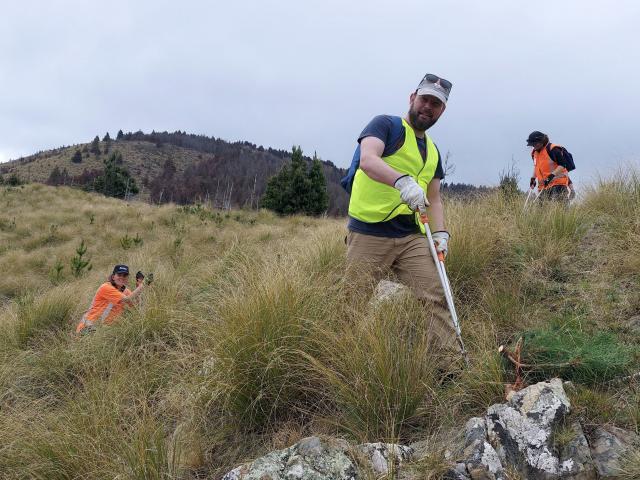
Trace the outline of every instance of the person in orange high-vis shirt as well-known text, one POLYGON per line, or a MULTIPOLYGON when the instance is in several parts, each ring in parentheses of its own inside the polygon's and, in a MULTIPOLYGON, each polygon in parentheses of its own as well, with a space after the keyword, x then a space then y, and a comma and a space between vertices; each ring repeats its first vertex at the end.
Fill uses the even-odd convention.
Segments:
POLYGON ((100 286, 94 297, 90 307, 85 313, 76 328, 76 334, 83 334, 94 330, 97 325, 102 324, 110 325, 117 316, 122 312, 125 306, 135 300, 140 294, 144 288, 144 276, 140 274, 136 276, 136 288, 132 291, 126 287, 129 276, 129 270, 128 266, 119 264, 115 266, 107 281, 100 286))
POLYGON ((530 186, 533 190, 537 183, 538 190, 542 192, 543 198, 568 201, 572 195, 572 183, 569 177, 569 172, 575 169, 572 157, 562 146, 550 143, 547 135, 538 131, 533 131, 527 139, 527 145, 533 148, 531 154, 534 165, 533 173, 530 182, 530 186))

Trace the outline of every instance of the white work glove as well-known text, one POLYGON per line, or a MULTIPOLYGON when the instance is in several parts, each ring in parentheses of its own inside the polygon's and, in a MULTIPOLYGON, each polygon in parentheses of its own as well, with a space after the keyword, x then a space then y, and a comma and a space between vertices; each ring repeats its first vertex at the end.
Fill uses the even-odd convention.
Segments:
POLYGON ((432 233, 432 238, 438 253, 442 253, 446 258, 448 251, 448 241, 451 235, 446 231, 437 231, 432 233))
POLYGON ((400 176, 395 182, 394 187, 399 190, 402 201, 407 204, 412 211, 418 211, 423 212, 429 205, 425 192, 412 177, 408 175, 400 176))

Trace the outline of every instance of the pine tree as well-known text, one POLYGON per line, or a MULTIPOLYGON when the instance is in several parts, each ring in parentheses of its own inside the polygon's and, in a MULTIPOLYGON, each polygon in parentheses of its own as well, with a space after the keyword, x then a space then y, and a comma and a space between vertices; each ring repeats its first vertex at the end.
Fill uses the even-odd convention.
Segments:
POLYGON ((65 168, 61 170, 58 166, 55 166, 46 182, 46 184, 55 186, 60 185, 64 185, 68 183, 70 179, 67 169, 65 168))
POLYGON ((122 140, 122 139, 124 136, 123 131, 120 129, 117 134, 116 140, 122 140))
POLYGON ((307 164, 303 157, 301 148, 294 146, 292 151, 291 162, 283 167, 281 171, 268 181, 265 193, 262 198, 262 207, 267 208, 284 215, 299 214, 317 215, 323 213, 328 207, 328 198, 326 190, 326 181, 322 169, 321 162, 315 156, 311 171, 308 171, 307 164))
POLYGON ((308 208, 310 188, 310 184, 307 172, 307 166, 305 161, 304 161, 301 148, 293 146, 292 155, 288 183, 288 187, 286 191, 287 198, 284 207, 284 214, 294 214, 307 212, 308 208))
POLYGON ((263 196, 261 200, 261 207, 272 210, 280 214, 284 214, 284 205, 286 202, 286 188, 288 180, 288 174, 289 166, 285 165, 279 173, 271 177, 268 182, 263 196))
POLYGON ((109 132, 107 132, 103 138, 103 142, 105 143, 104 149, 104 153, 107 154, 109 152, 111 145, 112 140, 109 134, 109 132))
POLYGON ((118 166, 118 163, 122 163, 122 155, 116 151, 111 154, 108 159, 104 161, 105 167, 103 172, 95 178, 94 187, 96 191, 112 197, 123 198, 129 194, 135 194, 139 191, 134 178, 130 175, 129 171, 125 168, 118 166))
POLYGON ((80 150, 78 149, 76 149, 76 150, 71 158, 71 162, 74 163, 81 163, 82 161, 82 154, 80 150))
POLYGON ((99 144, 100 140, 97 134, 91 144, 90 151, 91 152, 97 154, 95 155, 100 155, 100 153, 101 153, 99 144))
POLYGON ((22 184, 22 180, 18 177, 16 173, 12 173, 8 178, 4 180, 4 183, 9 186, 18 186, 22 184))
POLYGON ((329 201, 327 191, 326 181, 322 167, 322 163, 314 152, 314 156, 311 168, 309 174, 309 182, 310 186, 309 197, 309 201, 307 210, 307 214, 312 215, 321 215, 328 209, 329 201))

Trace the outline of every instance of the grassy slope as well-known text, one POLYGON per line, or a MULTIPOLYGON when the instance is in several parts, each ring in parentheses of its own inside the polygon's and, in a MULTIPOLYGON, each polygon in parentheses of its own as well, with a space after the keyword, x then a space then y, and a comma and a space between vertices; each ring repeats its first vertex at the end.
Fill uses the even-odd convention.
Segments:
MULTIPOLYGON (((142 200, 149 200, 150 190, 145 184, 145 180, 152 183, 162 171, 166 160, 172 160, 179 175, 188 168, 199 164, 204 160, 219 159, 221 166, 213 173, 215 181, 219 181, 222 190, 229 180, 235 186, 232 204, 241 208, 253 200, 253 188, 258 196, 263 194, 268 178, 278 172, 286 160, 276 155, 247 146, 227 145, 228 151, 218 156, 188 148, 179 147, 165 142, 159 148, 155 143, 144 141, 124 140, 111 142, 109 154, 96 155, 89 152, 84 152, 82 162, 78 164, 70 162, 74 152, 91 144, 80 144, 42 152, 0 165, 0 176, 6 179, 15 173, 21 181, 45 183, 56 166, 62 171, 66 169, 71 177, 79 175, 85 170, 89 171, 104 168, 104 161, 111 152, 118 151, 122 154, 124 167, 128 169, 136 181, 140 191, 135 198, 142 200)), ((345 171, 328 162, 323 165, 328 193, 332 197, 329 207, 329 215, 339 215, 347 211, 348 197, 338 182, 345 171)), ((100 141, 100 148, 103 153, 107 144, 100 141)))
MULTIPOLYGON (((151 179, 158 175, 167 159, 174 160, 178 172, 182 172, 185 168, 210 155, 208 154, 189 149, 166 144, 159 148, 150 142, 130 141, 111 141, 111 151, 117 150, 121 152, 123 156, 124 164, 138 180, 146 176, 151 179)), ((16 173, 21 180, 44 183, 53 169, 58 166, 62 171, 65 167, 72 177, 81 174, 83 170, 103 169, 103 161, 108 155, 103 154, 98 156, 92 153, 83 153, 83 161, 78 164, 71 162, 71 158, 76 150, 84 148, 85 144, 81 144, 36 154, 26 158, 22 161, 15 161, 1 165, 8 170, 5 176, 16 173)), ((100 148, 104 152, 105 142, 100 142, 100 148)))
MULTIPOLYGON (((521 213, 520 199, 506 200, 497 195, 469 204, 447 204, 452 242, 448 265, 473 366, 442 386, 434 372, 436 363, 421 328, 421 308, 410 299, 373 312, 367 302, 372 286, 344 283, 344 224, 339 219, 277 218, 266 212, 233 212, 227 215, 205 210, 122 202, 74 190, 36 185, 0 189, 0 299, 0 470, 5 478, 188 478, 201 474, 216 475, 271 448, 281 448, 309 433, 341 434, 359 440, 432 438, 440 429, 462 424, 465 419, 503 398, 503 384, 514 379, 495 353, 498 344, 516 339, 523 330, 567 322, 584 333, 610 332, 623 344, 635 345, 640 338, 626 323, 640 308, 640 181, 634 178, 598 186, 576 208, 521 213), (118 324, 78 341, 69 333, 113 264, 122 262, 154 274, 157 280, 138 308, 127 313, 118 324), (72 276, 68 265, 81 238, 85 240, 94 267, 80 279, 72 276), (143 244, 124 249, 120 240, 126 234, 143 238, 143 244), (58 279, 53 268, 58 260, 64 267, 58 279)), ((586 424, 609 422, 638 431, 640 418, 640 393, 635 382, 616 384, 578 384, 571 394, 578 414, 586 424)), ((434 476, 441 463, 421 466, 434 476)))

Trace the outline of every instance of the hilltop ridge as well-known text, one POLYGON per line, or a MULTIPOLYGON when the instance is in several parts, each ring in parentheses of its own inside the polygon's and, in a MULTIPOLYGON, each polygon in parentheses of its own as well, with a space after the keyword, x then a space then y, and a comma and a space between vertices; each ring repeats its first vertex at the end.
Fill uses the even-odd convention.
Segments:
MULTIPOLYGON (((15 174, 24 181, 75 186, 86 184, 103 166, 103 161, 110 152, 117 151, 122 155, 122 165, 130 171, 140 188, 139 198, 157 203, 172 202, 183 204, 208 201, 215 208, 254 208, 265 191, 267 180, 278 172, 290 158, 291 152, 259 146, 249 142, 228 142, 222 139, 178 131, 174 132, 153 132, 149 134, 139 132, 120 133, 115 139, 103 140, 97 143, 97 150, 92 146, 92 142, 60 147, 17 159, 0 165, 0 173, 4 178, 15 174), (76 151, 80 152, 80 157, 73 158, 76 151)), ((322 160, 329 198, 328 215, 339 216, 347 214, 348 196, 338 183, 346 170, 337 167, 330 161, 322 160)))

